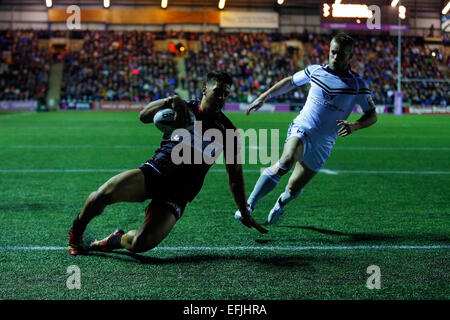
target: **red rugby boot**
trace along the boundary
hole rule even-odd
[[[111,234],[107,237],[101,240],[97,240],[91,243],[89,247],[89,249],[94,251],[111,252],[112,250],[122,248],[120,244],[121,237],[126,233],[122,230],[117,229]]]
[[[83,250],[82,238],[82,234],[78,234],[74,232],[73,228],[69,228],[69,235],[68,246],[67,248],[70,255],[77,255],[82,254]]]

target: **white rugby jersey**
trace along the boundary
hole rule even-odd
[[[296,86],[300,86],[310,82],[311,85],[305,105],[298,116],[293,121],[308,134],[329,141],[336,141],[338,128],[336,120],[346,120],[351,113],[355,105],[360,105],[363,111],[367,112],[375,107],[371,97],[371,93],[366,83],[356,74],[349,69],[345,76],[338,76],[331,71],[327,66],[315,65],[311,65],[293,75],[292,81]]]

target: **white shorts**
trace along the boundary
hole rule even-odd
[[[332,149],[334,145],[334,141],[330,141],[319,137],[312,136],[308,134],[296,123],[292,122],[288,129],[286,141],[292,137],[296,137],[302,140],[303,144],[303,154],[299,161],[300,162],[304,162],[308,168],[316,172],[320,170],[328,159],[331,153]]]

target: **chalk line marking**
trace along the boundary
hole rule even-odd
[[[159,148],[159,145],[87,145],[0,145],[0,148],[7,149],[146,149]],[[398,150],[399,151],[450,151],[450,147],[406,147],[384,146],[336,146],[333,150],[350,150],[373,151],[393,150],[394,151]],[[245,145],[246,149],[255,150],[263,149],[267,149],[267,147],[265,146]],[[268,148],[270,149],[283,149],[283,146],[275,148]]]
[[[450,245],[379,245],[367,246],[361,245],[359,246],[271,246],[267,247],[245,246],[215,247],[202,247],[198,246],[178,247],[156,247],[150,251],[292,251],[304,251],[317,250],[328,251],[351,250],[415,250],[450,249]],[[67,250],[67,247],[47,246],[0,246],[0,250],[9,251],[21,251],[25,250],[36,251],[56,251]]]
[[[450,171],[412,171],[390,170],[341,170],[321,169],[320,173],[331,175],[348,174],[395,174],[418,175],[449,175]],[[134,168],[114,169],[56,169],[51,168],[47,169],[0,169],[0,173],[119,173],[132,169]],[[244,169],[244,173],[262,173],[261,169]],[[217,173],[224,173],[227,171],[224,169],[212,169],[208,172]]]

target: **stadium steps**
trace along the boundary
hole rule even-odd
[[[183,99],[189,99],[189,92],[187,89],[183,89],[182,84],[182,78],[186,79],[186,73],[185,58],[183,57],[178,57],[174,58],[175,62],[176,62],[177,78],[177,85],[178,83],[177,89],[178,95]],[[185,81],[186,85],[187,88],[187,81]]]
[[[61,87],[63,72],[63,64],[64,63],[61,62],[52,64],[50,72],[49,81],[49,88],[47,96],[47,108],[52,111],[55,111],[59,109],[59,105],[61,93]]]

